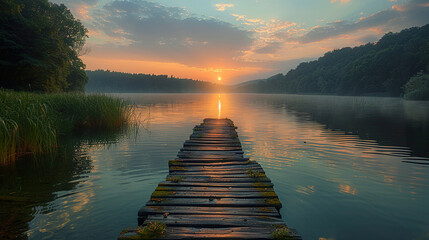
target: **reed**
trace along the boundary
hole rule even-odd
[[[27,154],[51,152],[57,147],[57,137],[64,135],[80,134],[87,131],[96,132],[119,131],[131,122],[134,112],[134,106],[123,100],[123,99],[101,95],[70,94],[66,93],[56,94],[41,94],[0,90],[0,164],[6,164],[12,162],[20,155]]]

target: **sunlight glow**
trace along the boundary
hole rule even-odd
[[[218,98],[218,119],[222,118],[221,117],[221,96],[219,93]]]
[[[219,75],[218,80],[219,81],[223,80],[222,79]]]

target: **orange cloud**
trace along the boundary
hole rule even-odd
[[[224,11],[227,9],[225,8],[230,8],[234,7],[234,4],[217,4],[215,5],[217,9],[215,10],[220,11]]]
[[[405,7],[401,5],[396,5],[398,4],[394,5],[393,4],[392,9],[399,12],[403,12],[406,11]]]

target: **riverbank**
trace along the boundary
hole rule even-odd
[[[97,132],[118,131],[128,124],[131,120],[134,108],[131,104],[120,98],[111,97],[104,95],[90,95],[65,93],[51,94],[45,94],[22,92],[17,92],[0,90],[0,134],[0,164],[6,164],[12,162],[18,157],[24,154],[51,152],[56,148],[58,142],[57,138],[61,135],[81,134],[87,132]]]

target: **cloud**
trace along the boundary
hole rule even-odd
[[[308,43],[320,41],[325,39],[334,38],[344,34],[371,29],[378,29],[377,31],[381,33],[392,31],[398,31],[404,28],[415,26],[420,26],[429,23],[429,5],[427,0],[412,0],[410,3],[402,5],[395,5],[390,9],[381,11],[367,17],[362,17],[359,21],[353,22],[340,21],[332,22],[325,26],[321,27],[316,27],[312,29],[305,35],[297,39],[302,43]]]
[[[79,19],[83,21],[90,19],[91,19],[90,13],[90,9],[95,7],[97,5],[98,1],[99,0],[52,0],[53,3],[62,4],[66,5],[71,11],[74,16]]]
[[[330,3],[337,3],[338,2],[342,4],[345,4],[350,2],[350,0],[331,0]]]
[[[264,46],[253,50],[254,53],[261,54],[273,54],[277,52],[281,49],[282,45],[280,42],[270,42],[272,43],[268,43]]]
[[[94,20],[90,22],[92,28],[97,30],[109,38],[107,43],[93,47],[93,53],[98,50],[99,55],[107,54],[122,55],[138,60],[148,60],[170,62],[175,62],[198,67],[237,64],[233,59],[250,47],[253,41],[249,32],[238,28],[228,23],[213,19],[207,19],[194,17],[182,8],[168,7],[153,2],[143,1],[114,1],[104,6],[92,15]]]
[[[216,5],[216,10],[219,11],[224,11],[227,9],[225,8],[230,8],[234,7],[234,4],[216,4],[215,7]]]

